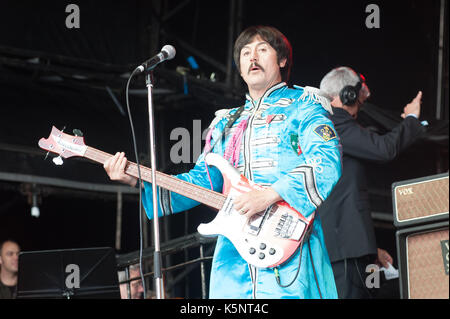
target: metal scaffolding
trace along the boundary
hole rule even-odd
[[[163,256],[167,256],[176,254],[180,252],[185,252],[195,248],[199,248],[199,257],[176,264],[167,266],[162,268],[164,279],[171,272],[182,269],[182,271],[175,276],[172,276],[171,280],[165,284],[165,295],[189,276],[195,270],[200,266],[200,279],[201,295],[203,299],[207,299],[207,282],[206,263],[210,263],[212,259],[212,255],[216,239],[204,237],[197,233],[180,237],[161,244],[161,252]],[[139,255],[138,251],[117,256],[118,270],[126,270],[130,266],[140,264]],[[153,247],[149,247],[143,251],[143,261],[144,265],[152,261],[154,251]],[[141,280],[142,277],[130,278],[128,272],[125,280],[120,282],[120,284],[126,284],[136,280]],[[154,271],[148,271],[143,273],[146,279],[154,275]],[[172,292],[171,298],[176,297]],[[184,285],[188,285],[187,280]],[[151,292],[149,295],[152,296]]]
[[[115,248],[118,252],[121,247],[123,199],[123,195],[130,195],[135,199],[138,194],[138,190],[127,186],[87,183],[56,178],[45,177],[14,173],[0,172],[0,188],[14,188],[19,189],[28,196],[33,192],[43,193],[51,189],[51,193],[65,193],[69,192],[80,191],[86,195],[104,197],[104,194],[115,195],[117,204],[116,217]],[[207,298],[207,277],[205,265],[211,261],[214,248],[215,238],[206,238],[197,233],[179,237],[172,240],[166,241],[161,244],[161,252],[164,258],[181,252],[185,252],[197,248],[199,249],[199,256],[190,260],[187,258],[182,262],[177,264],[167,263],[162,270],[164,275],[171,278],[167,283],[165,290],[169,293],[177,284],[183,284],[183,280],[200,266],[201,290],[202,298]],[[117,266],[118,270],[127,269],[129,266],[140,263],[139,255],[139,251],[134,251],[126,254],[117,255]],[[153,271],[146,269],[152,269],[151,261],[153,260],[154,247],[150,246],[143,249],[142,261],[145,266],[144,277],[148,280],[154,274]],[[127,280],[120,283],[127,283],[140,278],[130,278],[127,271]],[[174,277],[170,273],[182,269],[184,269]],[[186,280],[185,285],[189,284]]]

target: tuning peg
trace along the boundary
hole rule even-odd
[[[60,156],[53,158],[52,162],[53,160],[54,164],[59,166],[63,164],[63,160],[62,160],[61,156]]]
[[[82,137],[83,135],[82,131],[78,129],[75,129],[74,128],[73,133],[75,136],[79,136]]]

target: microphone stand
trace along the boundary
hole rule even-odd
[[[152,71],[146,72],[146,83],[148,94],[148,102],[149,124],[151,166],[153,205],[153,214],[154,244],[155,248],[154,255],[154,276],[157,299],[164,299],[164,290],[162,278],[162,270],[161,260],[162,262],[160,247],[159,219],[158,212],[157,184],[156,183],[156,167],[155,144],[154,118],[153,111],[152,88],[153,90],[152,77]]]

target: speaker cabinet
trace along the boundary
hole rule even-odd
[[[430,176],[421,178],[398,182],[392,184],[393,211],[394,215],[394,224],[397,228],[406,227],[429,223],[434,223],[439,221],[448,220],[449,208],[449,174],[448,173]]]
[[[402,299],[449,299],[449,225],[448,220],[443,222],[412,227],[403,229],[396,232],[397,248],[399,261],[400,295]]]

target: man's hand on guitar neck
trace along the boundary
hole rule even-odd
[[[245,214],[248,218],[255,214],[259,212],[264,211],[271,205],[279,201],[283,200],[279,194],[272,188],[268,188],[263,190],[253,190],[247,193],[245,193],[237,197],[233,200],[234,208],[241,214]]]
[[[123,152],[119,152],[105,161],[103,166],[106,172],[111,180],[118,181],[131,186],[135,188],[138,179],[125,173],[125,168],[127,164],[127,159]]]

